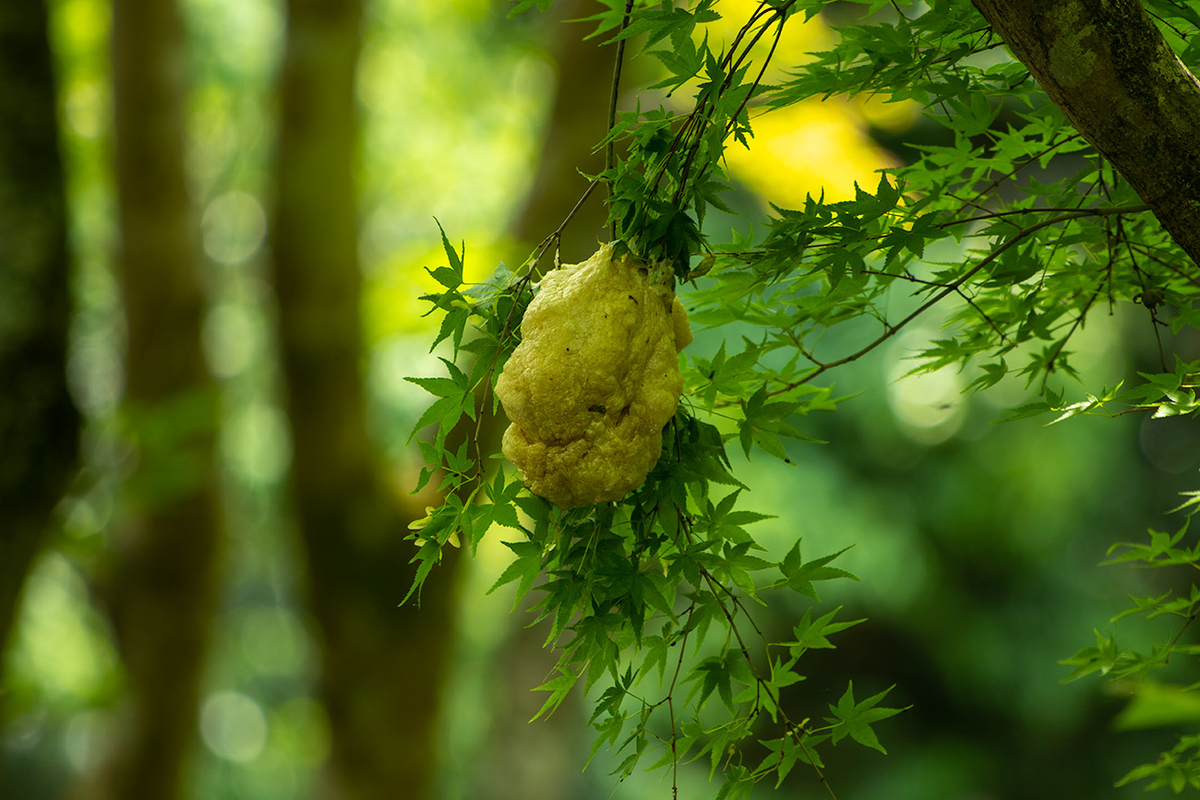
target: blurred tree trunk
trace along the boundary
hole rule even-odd
[[[127,323],[125,417],[134,466],[124,488],[123,508],[112,537],[109,573],[103,577],[101,591],[108,605],[127,674],[127,690],[111,757],[100,780],[89,781],[82,794],[120,800],[168,800],[181,796],[186,756],[194,742],[199,691],[215,604],[220,534],[217,476],[215,472],[216,392],[201,347],[201,326],[205,305],[198,237],[185,176],[186,40],[178,5],[171,0],[113,0],[111,50],[114,99],[115,170],[121,241],[116,261]]]
[[[281,76],[281,120],[276,167],[277,191],[273,239],[274,265],[289,419],[293,443],[292,496],[307,558],[311,611],[321,628],[321,673],[318,694],[328,713],[332,751],[323,796],[348,800],[419,798],[429,794],[435,767],[434,747],[441,677],[451,630],[451,572],[444,564],[425,585],[420,606],[396,607],[412,581],[412,544],[403,540],[412,517],[394,490],[382,481],[380,457],[368,434],[362,363],[356,181],[357,151],[355,72],[360,48],[362,12],[360,0],[289,0],[286,53]]]
[[[512,235],[519,241],[535,245],[558,227],[587,188],[588,182],[579,170],[595,175],[604,169],[604,152],[593,153],[592,149],[606,132],[615,47],[599,45],[602,38],[583,41],[590,29],[586,23],[566,22],[595,14],[601,6],[596,0],[571,0],[553,5],[548,22],[554,29],[554,56],[558,78],[551,114],[546,126],[538,169],[524,207],[512,226]],[[586,260],[597,248],[597,242],[608,239],[604,224],[607,212],[602,188],[594,192],[563,235],[561,256],[565,264]],[[519,264],[527,253],[512,261]]]
[[[45,4],[29,0],[0,0],[0,131],[0,386],[0,509],[4,509],[0,530],[0,654],[8,641],[25,575],[42,543],[53,510],[76,464],[79,418],[67,389],[65,368],[70,306],[70,291],[64,180],[58,145],[56,104]]]
[[[539,599],[531,596],[512,617],[513,633],[497,656],[495,689],[492,696],[494,726],[474,780],[471,797],[475,800],[552,800],[584,794],[579,766],[590,742],[584,740],[580,697],[563,705],[549,718],[530,723],[546,696],[530,690],[548,680],[557,656],[544,646],[546,626],[528,627],[527,608]],[[552,110],[543,133],[543,147],[529,196],[512,226],[512,237],[525,248],[508,262],[519,264],[533,247],[562,223],[589,185],[579,170],[594,174],[603,170],[603,153],[591,152],[606,130],[615,48],[582,38],[591,30],[584,24],[563,22],[593,14],[600,5],[594,0],[577,0],[553,6],[555,16],[548,19],[554,38],[553,53],[558,75]],[[584,261],[608,235],[602,190],[595,191],[564,232],[561,255],[564,263]]]

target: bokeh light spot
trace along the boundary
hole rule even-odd
[[[203,343],[210,366],[216,376],[222,378],[231,378],[248,368],[264,342],[260,315],[256,315],[256,309],[243,304],[226,302],[218,305],[208,314],[203,327]]]
[[[267,741],[268,727],[266,718],[259,704],[245,694],[229,691],[212,693],[205,701],[201,712],[200,725],[202,739],[207,747],[218,757],[231,761],[242,763],[254,760],[262,753]]]
[[[249,483],[269,483],[280,479],[290,464],[291,458],[291,443],[286,423],[280,410],[266,403],[255,402],[232,414],[228,424],[222,428],[221,443],[223,453],[235,472]]]
[[[944,441],[956,433],[965,421],[966,401],[962,393],[963,387],[960,373],[954,369],[944,368],[928,372],[912,373],[919,363],[904,357],[923,348],[928,339],[917,332],[903,337],[893,350],[894,357],[889,360],[887,394],[888,404],[904,435],[919,444],[932,445]]]
[[[245,191],[233,190],[220,195],[211,201],[205,210],[202,222],[203,246],[209,257],[222,264],[233,265],[243,262],[255,253],[262,244],[266,233],[266,216],[261,204],[255,197]]]
[[[272,675],[290,675],[299,672],[307,658],[308,642],[306,631],[298,618],[284,609],[272,607],[262,607],[247,612],[241,622],[240,638],[243,651],[249,661],[259,672]]]

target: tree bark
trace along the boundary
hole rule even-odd
[[[1200,264],[1200,129],[1200,83],[1173,53],[1138,0],[973,0],[975,6],[1077,129],[1125,177],[1181,248]]]
[[[101,592],[108,605],[127,676],[122,720],[103,779],[87,781],[80,794],[124,800],[168,800],[182,796],[186,758],[194,743],[200,686],[215,608],[220,535],[218,482],[215,469],[217,398],[201,346],[201,327],[206,304],[198,237],[185,174],[186,41],[179,6],[170,0],[113,0],[111,46],[114,103],[115,168],[120,239],[116,262],[127,326],[123,409],[134,468],[123,489],[123,510],[112,535],[109,573],[100,577]]]
[[[413,580],[412,545],[404,539],[413,513],[381,478],[382,464],[368,431],[362,364],[356,171],[357,141],[355,82],[362,15],[360,0],[290,0],[286,52],[281,77],[281,118],[276,167],[277,191],[273,239],[275,284],[279,302],[279,323],[293,455],[290,489],[307,561],[310,609],[321,628],[321,673],[318,692],[330,719],[331,753],[323,796],[347,800],[419,798],[430,795],[436,764],[434,749],[440,688],[452,629],[452,571],[444,564],[425,584],[419,606],[396,607]]]
[[[74,469],[77,457],[79,418],[67,389],[65,368],[70,306],[70,287],[63,170],[58,149],[56,98],[44,3],[27,0],[0,0],[0,112],[0,386],[0,508],[5,516],[0,526],[0,654],[8,641],[25,576],[44,539],[52,513]]]

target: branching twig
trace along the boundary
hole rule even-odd
[[[771,22],[763,22],[749,43],[744,46],[735,61],[733,56],[743,35],[755,25],[761,15],[774,14],[776,30],[769,52],[763,60],[759,72],[736,111],[731,115],[724,131],[724,136],[728,137],[736,125],[737,118],[757,89],[774,55],[781,37],[788,7],[792,4],[793,0],[780,8],[767,11],[767,4],[763,3],[739,33],[724,62],[725,76],[712,102],[715,107],[715,99],[728,89],[734,76],[752,49],[764,35]],[[678,204],[683,194],[694,159],[702,146],[702,125],[687,153],[680,177],[672,202]]]
[[[1071,141],[1080,138],[1080,133],[1073,133],[1055,143],[1044,148],[1018,164],[1012,169],[996,178],[985,188],[978,192],[974,200],[966,202],[961,210],[965,210],[966,205],[978,207],[984,198],[1003,183],[1012,178],[1019,172],[1038,160]]]
[[[1097,285],[1067,332],[1056,345],[1046,361],[1046,372],[1042,379],[1042,390],[1045,390],[1050,374],[1070,339],[1081,326],[1092,306],[1101,294],[1107,278],[1102,278]]]
[[[1159,264],[1182,279],[1195,286],[1200,288],[1200,276],[1186,271],[1174,264],[1160,257],[1153,252],[1153,247],[1144,243],[1125,240],[1127,247],[1131,250],[1137,250],[1145,257]]]
[[[951,294],[955,293],[973,277],[993,262],[1006,251],[1040,229],[1076,219],[1092,216],[1101,216],[1127,212],[1115,209],[1090,209],[1065,213],[1033,224],[1021,230],[983,258],[963,275],[946,285],[946,287],[894,325],[885,326],[885,331],[874,340],[853,353],[837,360],[826,362],[809,372],[802,378],[767,392],[767,396],[774,396],[785,393],[808,383],[833,368],[854,362],[887,341],[913,321]]]
[[[1170,658],[1176,646],[1183,635],[1200,614],[1200,608],[1194,608],[1187,617],[1184,623],[1169,644],[1167,653],[1164,659],[1164,665],[1169,664]]]

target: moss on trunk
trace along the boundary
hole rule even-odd
[[[1075,127],[1123,175],[1179,245],[1200,264],[1200,137],[1200,83],[1173,53],[1138,0],[1065,0],[1049,3],[1038,0],[972,0],[978,9]]]

